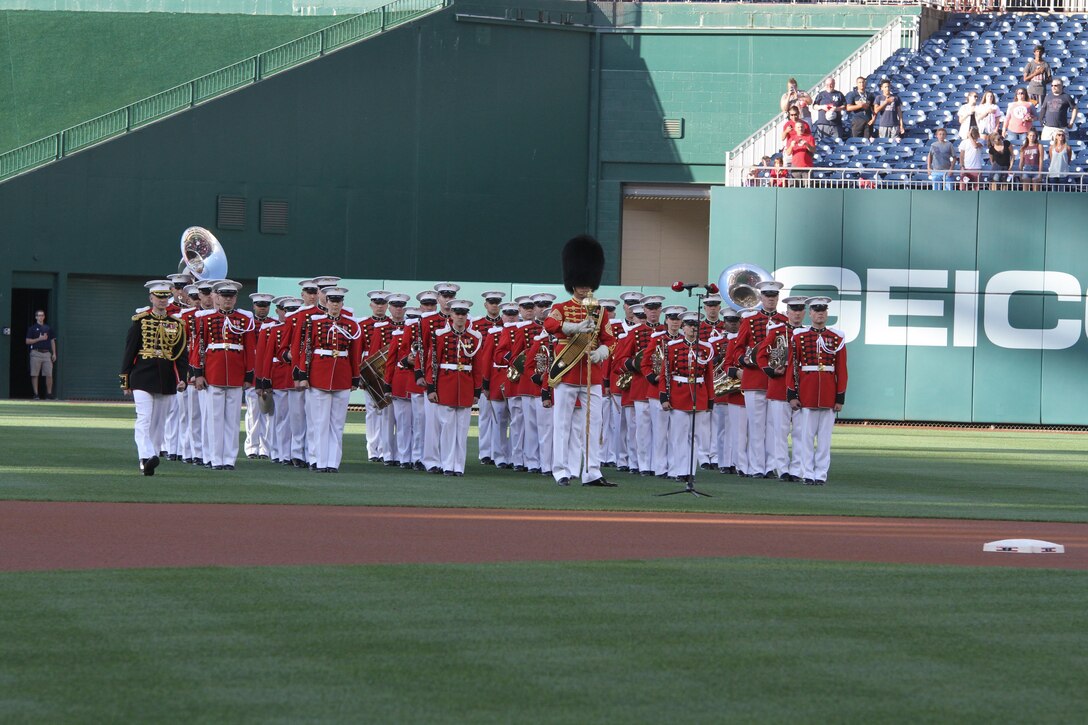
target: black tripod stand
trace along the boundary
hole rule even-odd
[[[695,488],[695,476],[696,470],[694,449],[696,425],[696,406],[697,398],[693,383],[689,383],[692,387],[692,409],[689,413],[690,418],[689,455],[689,473],[686,478],[686,488],[654,495],[661,497],[687,493],[697,497],[712,497],[711,495],[700,491]],[[705,286],[699,285],[682,285],[678,283],[681,289],[687,289],[689,296],[692,296],[694,287],[702,286],[705,292],[693,294],[697,299],[697,315],[699,323],[696,333],[696,346],[699,342],[699,330],[702,324],[702,312],[703,300],[706,294],[711,294],[710,285]],[[678,285],[674,285],[675,290]]]

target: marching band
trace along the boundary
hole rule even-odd
[[[348,291],[334,275],[301,280],[298,297],[251,293],[252,311],[236,309],[241,284],[230,280],[192,280],[183,273],[147,283],[150,304],[132,318],[121,371],[121,386],[137,403],[135,437],[142,475],[153,475],[162,458],[217,470],[234,470],[245,401],[245,456],[322,473],[339,472],[350,391],[366,390],[367,460],[388,466],[455,477],[464,476],[472,409],[478,408],[479,460],[482,465],[551,477],[559,486],[615,487],[603,469],[691,482],[697,467],[725,474],[821,485],[828,479],[832,423],[845,402],[847,367],[844,333],[826,326],[830,298],[792,296],[778,302],[782,283],[768,279],[757,284],[758,304],[738,310],[730,297],[703,294],[698,310],[663,305],[663,297],[626,291],[616,299],[594,299],[604,265],[598,242],[584,236],[570,240],[562,257],[568,300],[544,293],[507,300],[501,290],[482,293],[483,314],[470,318],[473,301],[458,297],[459,285],[443,281],[414,296],[380,289],[367,292],[372,314],[361,319],[343,304]]]

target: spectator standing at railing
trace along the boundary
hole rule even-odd
[[[1019,87],[1015,92],[1014,100],[1007,105],[1003,126],[1004,137],[1012,143],[1017,144],[1023,144],[1027,132],[1033,127],[1036,107],[1028,98],[1027,90]]]
[[[783,143],[782,150],[788,154],[786,150],[794,138],[796,131],[796,125],[799,121],[804,127],[806,133],[811,133],[811,126],[801,118],[801,114],[800,109],[796,106],[791,106],[787,112],[787,119],[781,131],[780,138]]]
[[[967,139],[971,128],[978,128],[976,111],[978,107],[978,93],[974,91],[969,91],[966,95],[966,102],[960,105],[957,111],[957,118],[960,123],[958,137],[960,141]]]
[[[973,190],[977,189],[983,162],[985,148],[981,142],[977,126],[969,129],[968,136],[959,143],[959,162],[961,169],[961,190]]]
[[[785,168],[783,159],[781,155],[775,155],[773,163],[773,167],[769,174],[771,181],[771,185],[775,187],[784,187],[788,185],[788,180],[790,176],[790,172]]]
[[[846,104],[845,95],[835,88],[836,82],[834,78],[828,78],[825,82],[825,87],[817,95],[814,102],[817,115],[815,126],[817,133],[824,138],[846,138],[842,122]]]
[[[1064,92],[1063,82],[1059,79],[1054,79],[1051,83],[1051,92],[1043,98],[1040,108],[1040,115],[1043,125],[1041,140],[1046,143],[1052,140],[1060,130],[1073,129],[1077,116],[1077,107],[1075,102],[1069,94]]]
[[[814,164],[815,140],[812,134],[803,126],[803,122],[799,121],[795,123],[795,133],[787,148],[791,158],[791,166],[794,170],[793,177],[801,182],[801,185],[807,187],[811,176],[811,169]]]
[[[787,90],[782,96],[780,100],[780,110],[785,113],[792,106],[796,106],[799,110],[799,117],[807,123],[811,122],[810,106],[812,105],[813,101],[810,95],[805,91],[798,89],[796,79],[791,77],[788,81],[787,86]]]
[[[991,133],[987,140],[988,144],[991,169],[990,180],[990,190],[1008,189],[1008,183],[1011,179],[1009,172],[1012,161],[1011,147],[999,129]]]
[[[981,100],[975,109],[975,114],[978,128],[981,137],[986,138],[1000,127],[1003,117],[995,95],[992,91],[987,91],[982,94]]]
[[[1054,135],[1049,150],[1049,164],[1048,173],[1050,185],[1060,183],[1062,177],[1069,173],[1073,158],[1072,152],[1067,142],[1067,133],[1063,130],[1059,130]]]
[[[948,141],[946,129],[942,127],[935,130],[936,140],[931,144],[927,159],[927,170],[933,183],[933,190],[951,191],[953,187],[951,177],[951,173],[955,166],[956,160],[952,142]]]
[[[759,165],[751,167],[747,184],[749,186],[766,186],[764,179],[769,173],[771,165],[771,157],[764,155]]]
[[[873,117],[872,108],[873,110],[874,95],[866,90],[865,85],[867,79],[863,76],[858,76],[855,88],[845,96],[845,110],[852,114],[850,118],[852,137],[871,139],[874,131],[870,123]]]
[[[1043,58],[1044,48],[1040,45],[1036,45],[1033,49],[1033,59],[1028,61],[1024,68],[1023,79],[1027,84],[1027,94],[1036,105],[1040,103],[1052,78],[1052,69]]]
[[[1044,162],[1046,155],[1046,149],[1039,143],[1038,132],[1034,129],[1029,129],[1026,135],[1024,143],[1020,150],[1019,167],[1022,173],[1021,180],[1024,185],[1024,190],[1033,191],[1038,190]]]
[[[885,79],[881,81],[880,88],[881,93],[876,98],[874,109],[874,116],[870,124],[875,126],[878,138],[896,138],[906,134],[902,116],[903,106],[901,99],[892,92],[891,82]]]

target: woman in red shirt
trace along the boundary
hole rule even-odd
[[[813,167],[813,156],[815,149],[815,140],[803,122],[797,121],[793,138],[787,143],[787,150],[791,157],[791,165],[795,170],[793,176],[801,181],[803,186],[808,186],[811,172],[806,170]]]

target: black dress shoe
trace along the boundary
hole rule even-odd
[[[193,460],[192,458],[185,458],[181,460],[183,461],[182,462],[186,464],[192,464]]]
[[[703,470],[711,470],[714,468],[713,464],[712,464],[708,462],[700,464],[699,468]]]
[[[624,465],[622,466],[617,466],[616,470],[619,472],[627,472],[631,469],[628,466]]]
[[[540,475],[550,477],[554,474],[551,470],[542,470]]]
[[[338,473],[338,468],[334,467],[330,467],[326,469],[327,473],[336,474]]]
[[[614,462],[610,461],[605,461],[607,462],[602,462],[600,463],[600,467],[605,468],[611,468],[615,467],[615,466]]]
[[[787,472],[780,475],[779,480],[786,482],[792,482],[796,479],[793,475]]]
[[[654,476],[654,472],[649,470],[639,471],[639,475],[643,477],[650,477]]]
[[[411,463],[406,462],[404,463],[399,464],[399,467],[404,470],[410,470],[413,468],[413,464]]]
[[[159,460],[158,456],[152,456],[150,459],[141,460],[141,470],[145,476],[150,476],[154,475],[155,468],[159,465]]]
[[[437,467],[432,467],[428,469],[427,468],[427,473],[436,475],[441,474],[443,473],[442,469],[436,466]]]
[[[455,477],[463,477],[464,475],[464,473],[463,472],[455,471],[454,474]]]
[[[515,471],[524,473],[525,472],[529,472],[530,469],[526,466],[523,465],[519,465],[514,468]]]
[[[291,460],[292,465],[297,468],[305,468],[306,464],[304,460],[295,458]]]
[[[664,479],[668,479],[669,477],[667,473],[662,473],[660,474],[656,474],[658,478]]]
[[[455,474],[455,472],[451,470],[443,470],[441,475],[448,477],[453,477]]]
[[[260,454],[259,456],[258,454],[258,459],[261,459],[268,460],[270,457],[267,455]]]
[[[310,463],[308,467],[311,471],[315,471],[317,470],[317,466],[316,462],[314,463]]]
[[[534,474],[540,474],[542,469],[538,468],[530,468],[528,469],[527,469],[529,473]]]
[[[377,462],[381,461],[381,458],[377,456],[372,456],[367,459],[371,462]]]
[[[816,485],[816,483],[815,479],[807,478],[806,477],[803,481],[804,485]]]
[[[203,459],[199,457],[196,457],[192,459],[192,464],[198,466],[203,466],[204,464]]]
[[[815,481],[815,485],[821,486],[825,485],[826,481],[823,479],[816,479]]]
[[[490,457],[485,457],[481,459],[480,458],[480,463],[487,466],[494,465],[494,460]]]
[[[202,466],[208,469],[212,469],[213,465],[210,461],[206,461]]]
[[[164,450],[160,451],[158,457],[161,458],[166,458],[168,454],[168,452]]]
[[[256,459],[258,458],[258,454],[247,454],[247,458],[250,459]]]
[[[557,481],[557,485],[565,487],[570,485],[570,479],[567,477],[562,477]]]
[[[419,461],[415,461],[412,465],[413,470],[420,471],[424,471],[425,469],[424,465]]]
[[[213,470],[224,470],[226,466],[220,465],[211,466]]]
[[[235,466],[230,464],[227,464],[223,466],[224,471],[225,470],[231,470],[231,471],[235,470]]]
[[[392,467],[399,466],[397,462],[393,460],[388,460],[384,461],[384,466],[388,467]]]
[[[496,464],[496,467],[500,469],[509,470],[513,468],[513,465],[509,463],[499,463],[501,464]]]

